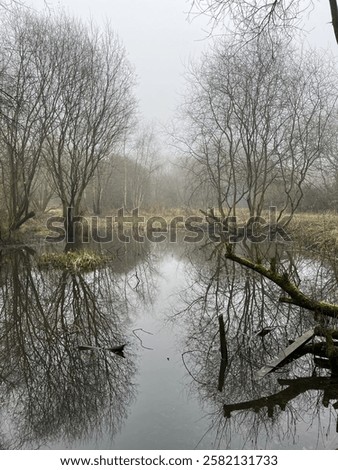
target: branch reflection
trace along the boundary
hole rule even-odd
[[[191,380],[191,385],[210,414],[212,425],[209,431],[216,434],[217,445],[223,448],[276,448],[286,446],[286,440],[296,440],[298,425],[307,421],[309,428],[316,418],[320,424],[324,406],[332,413],[331,428],[336,428],[336,411],[338,404],[338,382],[336,377],[331,377],[330,371],[318,365],[322,363],[317,357],[323,349],[320,339],[315,338],[273,373],[259,380],[256,372],[276,357],[294,340],[318,323],[318,319],[302,308],[278,302],[282,291],[270,281],[226,259],[221,249],[201,250],[190,253],[190,267],[187,274],[193,281],[182,297],[186,306],[180,314],[188,333],[182,357]],[[327,263],[295,255],[276,245],[270,246],[240,246],[241,255],[253,259],[263,259],[268,263],[277,263],[280,270],[285,270],[295,283],[303,283],[302,288],[332,301],[337,295],[336,275]],[[330,319],[333,324],[338,321]]]

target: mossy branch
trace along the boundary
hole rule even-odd
[[[312,299],[303,293],[295,284],[291,282],[287,273],[279,274],[275,270],[269,269],[260,263],[254,263],[253,261],[237,255],[232,250],[227,250],[225,257],[257,273],[270,280],[282,289],[289,297],[282,296],[278,301],[289,303],[326,316],[334,318],[338,318],[338,305]]]

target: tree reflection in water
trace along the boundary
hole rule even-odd
[[[191,285],[182,296],[186,306],[180,313],[188,331],[185,348],[182,358],[192,381],[192,389],[196,391],[202,403],[212,404],[210,433],[216,433],[218,446],[222,448],[280,448],[297,439],[297,426],[307,421],[309,430],[318,429],[318,435],[335,431],[338,405],[338,378],[332,378],[329,370],[316,367],[312,347],[319,348],[320,338],[315,338],[298,353],[298,357],[259,381],[257,371],[284,350],[290,342],[321,321],[337,327],[337,320],[315,319],[312,313],[301,308],[278,302],[282,291],[270,281],[226,259],[221,249],[215,249],[207,254],[205,250],[192,253],[187,277],[191,277]],[[237,248],[242,256],[263,259],[276,263],[298,284],[307,292],[329,301],[337,301],[337,284],[335,271],[328,263],[293,255],[276,244],[268,246],[248,245]],[[325,408],[329,408],[332,417],[324,431],[321,420]]]
[[[129,322],[126,292],[126,280],[122,280],[109,267],[85,275],[58,270],[40,270],[27,250],[16,251],[1,255],[0,299],[0,387],[1,421],[0,447],[4,449],[32,448],[46,446],[51,442],[61,440],[67,447],[76,439],[82,439],[94,433],[98,438],[103,431],[112,437],[119,429],[127,413],[128,407],[134,395],[133,377],[135,373],[134,354],[130,346],[124,358],[103,349],[125,343]],[[84,351],[78,350],[80,345],[98,346],[102,348]]]
[[[210,413],[210,434],[196,447],[202,447],[216,435],[216,445],[223,448],[291,448],[304,428],[312,435],[307,439],[302,435],[301,445],[324,447],[325,433],[335,434],[338,380],[330,378],[330,371],[317,367],[314,361],[313,346],[318,354],[322,338],[317,337],[299,352],[300,357],[260,380],[256,372],[280,353],[293,340],[322,320],[299,307],[279,302],[281,290],[269,281],[224,258],[222,250],[199,250],[190,252],[190,262],[182,255],[183,245],[152,247],[152,256],[148,246],[123,246],[112,248],[116,255],[113,265],[85,274],[50,269],[42,270],[27,250],[0,253],[0,446],[7,449],[47,447],[80,448],[89,444],[90,448],[111,444],[125,419],[135,395],[135,348],[142,349],[142,344],[132,332],[136,325],[154,333],[167,317],[162,313],[172,307],[166,304],[166,288],[161,287],[162,259],[172,261],[172,249],[182,268],[180,280],[169,270],[168,279],[174,278],[173,289],[179,290],[188,285],[181,295],[185,303],[181,316],[177,316],[177,334],[183,336],[184,348],[183,358],[192,389]],[[242,246],[242,255],[265,258],[289,274],[306,293],[337,303],[337,277],[331,263],[306,258],[270,246],[263,252]],[[171,388],[167,395],[156,387],[163,361],[169,366],[175,380],[182,376],[170,354],[179,351],[176,343],[169,339],[162,350],[154,335],[155,348],[143,370],[142,380],[154,379],[154,390],[137,402],[141,408],[146,402],[152,411],[154,395],[160,390],[158,408],[171,400]],[[104,349],[127,343],[124,358]],[[163,413],[141,425],[164,427]],[[155,304],[156,315],[149,320],[150,304],[158,287],[159,291]],[[196,444],[195,436],[203,434],[203,425],[192,430],[192,445]],[[174,413],[166,436],[175,428],[176,417]],[[122,441],[133,435],[129,428],[128,432],[120,434]],[[181,411],[186,404],[185,400],[175,404]],[[128,423],[134,429],[137,412]],[[194,405],[191,409],[200,418],[200,409]],[[327,324],[334,326],[335,322],[330,318]]]

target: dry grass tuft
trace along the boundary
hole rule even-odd
[[[68,251],[70,252],[56,253],[45,253],[40,256],[38,262],[39,266],[43,268],[51,267],[55,269],[66,270],[73,272],[90,272],[105,265],[108,259],[102,255],[94,252],[82,251]]]

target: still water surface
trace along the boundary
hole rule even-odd
[[[338,447],[337,413],[333,405],[338,402],[338,383],[330,380],[328,371],[316,368],[310,355],[304,356],[259,381],[256,376],[258,370],[288,345],[288,340],[294,339],[315,324],[312,315],[298,308],[280,305],[276,288],[218,256],[178,244],[138,245],[103,248],[115,253],[115,260],[109,266],[85,275],[38,267],[37,255],[26,249],[3,252],[0,285],[1,307],[0,328],[0,444],[3,449],[36,448],[63,449],[297,449],[333,449]],[[336,301],[336,280],[332,266],[300,256],[291,258],[283,255],[280,260],[303,281],[303,290],[320,292],[327,300]],[[224,375],[224,383],[220,383],[220,366],[221,360],[218,316],[224,316],[228,360]],[[124,358],[103,348],[125,344]],[[265,337],[257,337],[257,331],[266,326],[274,327]],[[289,387],[289,395],[277,395]],[[82,350],[78,346],[90,346],[94,349]],[[224,405],[235,406],[226,413]]]

